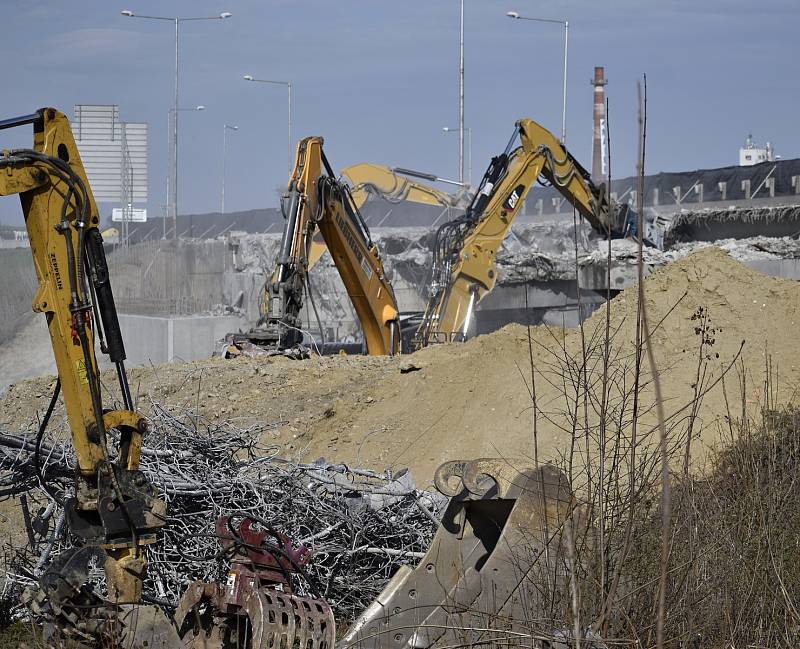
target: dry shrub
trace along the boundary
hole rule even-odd
[[[684,639],[695,638],[700,646],[741,646],[762,647],[797,646],[800,619],[796,608],[800,594],[800,505],[800,486],[797,469],[800,461],[800,410],[789,408],[778,411],[766,411],[757,425],[747,421],[736,424],[738,436],[716,454],[712,470],[704,477],[675,481],[671,575],[668,595],[670,604],[669,627],[672,637]]]
[[[760,422],[734,423],[738,436],[718,451],[707,474],[699,476],[672,475],[672,536],[667,585],[665,631],[669,647],[764,647],[797,646],[800,619],[796,609],[800,585],[800,514],[797,466],[800,459],[800,410],[793,409],[765,412]],[[605,630],[606,636],[646,642],[654,623],[654,604],[660,568],[660,508],[655,494],[644,502],[633,528],[633,549],[621,569],[621,586]]]
[[[581,349],[551,348],[548,362],[539,362],[532,380],[552,383],[557,376],[562,380],[565,408],[556,413],[571,441],[560,462],[580,500],[573,558],[567,549],[558,559],[558,570],[572,569],[575,580],[562,580],[563,591],[552,598],[551,629],[574,629],[596,632],[607,642],[624,646],[656,647],[659,583],[665,570],[664,647],[763,647],[796,646],[800,637],[800,486],[798,482],[800,409],[777,409],[772,398],[757,419],[728,419],[724,443],[717,448],[705,470],[695,475],[688,470],[688,458],[702,398],[709,391],[739,382],[739,393],[728,412],[744,413],[746,368],[736,359],[718,359],[713,342],[718,331],[705,308],[699,307],[691,318],[696,324],[697,367],[691,378],[694,397],[687,403],[673,404],[666,416],[671,489],[667,562],[662,561],[661,457],[652,423],[653,398],[647,365],[640,362],[643,347],[632,349],[602,324],[585,330]],[[776,394],[769,362],[765,374],[764,394]],[[539,417],[554,417],[533,407]]]

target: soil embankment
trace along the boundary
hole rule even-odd
[[[530,352],[528,329],[515,324],[462,345],[436,346],[399,359],[339,356],[298,361],[268,358],[207,361],[139,368],[130,371],[131,387],[145,413],[151,400],[221,420],[287,422],[269,434],[289,455],[319,456],[376,468],[410,466],[421,486],[429,482],[434,469],[446,459],[487,455],[534,456],[530,358],[532,354],[536,380],[538,454],[541,459],[555,458],[568,447],[576,411],[579,424],[597,420],[606,312],[602,308],[587,321],[583,331],[532,328]],[[770,398],[784,403],[794,399],[800,376],[800,350],[791,343],[800,317],[800,283],[771,278],[745,267],[717,248],[706,248],[656,272],[646,280],[647,307],[670,427],[681,435],[694,395],[702,339],[701,389],[704,393],[694,428],[696,461],[726,428],[726,417],[760,409]],[[633,381],[637,294],[634,286],[610,302],[610,406],[624,412]],[[10,431],[32,430],[49,399],[53,378],[44,377],[16,383],[0,401],[0,427]],[[642,400],[644,440],[654,422],[650,370],[644,362]],[[575,403],[575,383],[584,375],[590,387],[587,403]],[[772,376],[769,396],[763,392],[768,363]],[[109,387],[115,385],[112,374],[104,380]]]

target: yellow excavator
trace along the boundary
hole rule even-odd
[[[353,202],[357,209],[361,210],[368,201],[378,199],[394,204],[408,202],[440,208],[445,221],[449,221],[453,212],[463,212],[469,203],[471,195],[464,185],[429,174],[397,167],[394,168],[373,163],[361,163],[341,169],[341,177],[349,183]],[[309,270],[316,264],[327,249],[324,240],[318,232],[314,235],[309,255]],[[450,194],[418,180],[412,180],[409,176],[432,182],[449,182],[462,187],[456,194]]]
[[[156,541],[157,533],[166,522],[166,504],[139,467],[142,438],[150,431],[147,419],[135,411],[125,371],[126,355],[113,298],[99,226],[98,211],[66,116],[49,107],[32,114],[0,121],[0,130],[32,124],[35,142],[32,149],[4,150],[0,156],[0,195],[20,194],[39,286],[33,301],[33,310],[45,314],[59,375],[50,404],[41,424],[39,438],[46,427],[61,391],[77,460],[74,495],[62,502],[69,530],[77,542],[76,550],[66,553],[41,577],[41,587],[31,605],[35,613],[52,618],[58,626],[72,626],[71,620],[82,616],[83,609],[99,604],[98,596],[81,586],[87,575],[78,566],[95,565],[105,571],[109,605],[115,620],[101,616],[86,621],[76,634],[112,633],[116,623],[128,629],[134,618],[152,629],[171,627],[165,615],[156,607],[140,605],[146,562],[143,547]],[[123,408],[105,408],[94,340],[115,364]]]
[[[98,210],[66,116],[51,107],[0,122],[0,130],[32,125],[33,148],[3,150],[0,156],[0,195],[20,195],[38,283],[32,309],[45,315],[59,376],[37,435],[38,447],[61,392],[77,462],[72,496],[51,492],[36,460],[39,482],[63,511],[73,545],[54,558],[24,598],[36,619],[45,625],[49,646],[169,649],[239,649],[389,647],[423,648],[460,642],[465,646],[490,643],[498,631],[532,640],[531,620],[567,617],[563,601],[552,597],[552,586],[565,582],[563,540],[576,501],[563,474],[551,466],[530,469],[527,462],[507,458],[447,461],[435,474],[436,488],[450,499],[428,552],[416,568],[404,567],[389,581],[385,590],[337,642],[333,612],[328,603],[292,592],[291,572],[306,559],[306,551],[269,527],[254,528],[252,518],[233,525],[229,517],[216,521],[216,534],[231,551],[225,582],[191,583],[174,611],[167,615],[161,603],[145,595],[146,545],[157,543],[160,530],[167,524],[167,507],[159,489],[139,467],[142,445],[153,426],[135,409],[125,370],[126,355],[98,224]],[[299,225],[315,221],[336,255],[346,255],[365,276],[378,272],[365,260],[356,220],[325,159],[320,138],[307,138],[300,143],[290,195],[294,239],[304,240]],[[106,406],[95,344],[115,364],[122,408]],[[375,334],[390,349],[396,316],[388,294],[375,318]],[[297,272],[287,254],[278,289]],[[89,585],[98,570],[105,575],[105,590]],[[361,285],[386,292],[381,281]]]
[[[414,338],[414,347],[421,348],[433,343],[461,341],[466,338],[477,305],[494,287],[497,280],[496,254],[508,234],[530,188],[538,181],[554,186],[598,232],[605,234],[609,229],[615,237],[620,235],[625,225],[627,206],[610,207],[604,183],[596,187],[589,174],[550,131],[530,119],[521,119],[515,123],[514,132],[502,154],[493,158],[464,214],[440,226],[436,233],[427,307]]]
[[[262,294],[259,322],[249,332],[226,336],[225,355],[272,353],[303,355],[303,337],[301,311],[305,293],[315,308],[307,275],[328,249],[353,304],[363,332],[367,353],[371,355],[392,355],[400,351],[400,320],[391,285],[387,279],[379,253],[360,210],[371,199],[381,199],[391,203],[410,202],[442,208],[444,215],[463,210],[467,203],[465,191],[452,195],[407,177],[412,175],[435,181],[441,179],[428,174],[370,163],[361,163],[342,169],[341,180],[337,180],[322,150],[323,138],[305,138],[299,143],[295,165],[282,206],[286,219],[283,236],[274,268]]]
[[[295,164],[282,205],[286,221],[276,263],[263,291],[258,324],[248,332],[226,336],[229,354],[244,350],[256,353],[262,351],[297,354],[303,339],[301,309],[305,293],[314,305],[307,274],[328,249],[361,324],[368,355],[392,355],[400,351],[400,324],[396,301],[378,251],[359,209],[371,198],[376,197],[393,202],[409,201],[442,208],[446,213],[464,205],[463,196],[454,196],[402,176],[399,171],[378,164],[362,163],[342,170],[343,181],[337,179],[323,151],[323,138],[309,137],[299,142]]]

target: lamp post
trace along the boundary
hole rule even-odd
[[[175,108],[170,108],[168,112],[168,133],[172,131],[177,112],[198,112],[206,110],[204,105],[198,105],[194,107],[178,108],[176,112]],[[171,190],[172,184],[170,180],[170,175],[168,172],[167,177],[167,187],[168,201],[170,204],[173,197]],[[173,214],[173,238],[177,238],[177,210]],[[170,160],[170,166],[173,166],[175,152],[170,145],[168,153]],[[166,239],[166,218],[163,225],[163,238]],[[171,136],[167,141],[171,144]]]
[[[459,180],[463,185],[464,179],[464,78],[464,0],[460,1],[460,45],[459,68]]]
[[[172,139],[173,149],[171,196],[171,207],[174,229],[173,238],[177,239],[178,234],[177,225],[178,199],[178,142],[179,82],[179,25],[183,21],[225,20],[233,15],[229,12],[223,12],[215,16],[181,17],[174,17],[143,15],[136,14],[129,10],[124,10],[120,13],[125,17],[174,22],[175,44],[174,81],[174,90],[173,109],[174,115]]]
[[[280,85],[286,86],[288,89],[288,171],[291,175],[292,167],[292,81],[280,81],[254,78],[253,76],[248,74],[243,76],[244,80],[252,82]]]
[[[559,24],[564,26],[564,56],[563,79],[562,119],[561,140],[562,144],[566,144],[566,113],[567,91],[567,74],[568,52],[568,37],[569,21],[565,20],[560,20],[539,18],[523,16],[514,11],[510,11],[505,14],[512,19],[524,20],[547,23]]]
[[[227,134],[228,130],[237,131],[239,126],[224,124],[223,127],[223,139],[222,162],[222,174],[221,197],[221,215],[225,215],[225,170],[227,143]]]
[[[471,126],[465,129],[467,133],[468,139],[468,183],[471,187],[472,183],[472,131]],[[443,127],[442,130],[445,133],[452,133],[459,132],[459,129],[454,128],[450,127]]]

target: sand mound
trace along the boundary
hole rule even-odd
[[[485,455],[533,456],[533,438],[528,329],[515,324],[462,345],[436,346],[403,358],[333,357],[300,362],[264,359],[216,360],[132,370],[131,383],[144,412],[151,400],[200,411],[207,416],[240,421],[286,421],[273,435],[288,455],[301,454],[375,466],[411,466],[420,483],[428,482],[436,466],[447,459]],[[740,366],[729,370],[724,381],[719,381],[745,342],[740,358],[745,369],[745,408],[755,411],[765,405],[764,380],[767,354],[772,355],[775,382],[772,396],[784,402],[793,398],[799,380],[800,354],[791,342],[800,316],[800,283],[767,277],[746,267],[716,248],[707,248],[659,270],[646,280],[647,304],[668,413],[676,430],[685,424],[686,405],[692,401],[701,339],[695,314],[701,306],[710,319],[707,336],[715,341],[704,348],[703,385],[710,386],[698,414],[699,443],[694,448],[700,458],[705,444],[714,443],[728,411],[726,392],[735,416],[742,413]],[[587,350],[587,372],[593,398],[598,396],[605,309],[599,310],[585,323],[583,343],[580,330],[563,331],[541,327],[531,329],[538,409],[539,458],[554,458],[569,445],[575,390],[584,344]],[[617,401],[632,383],[636,314],[636,289],[632,287],[611,302],[612,378]],[[0,402],[0,426],[13,430],[29,429],[47,402],[50,379],[39,379],[15,384]],[[643,412],[652,408],[651,389],[647,384],[642,393]],[[589,420],[596,419],[597,404],[591,399],[586,406]],[[654,422],[646,413],[642,430]]]

